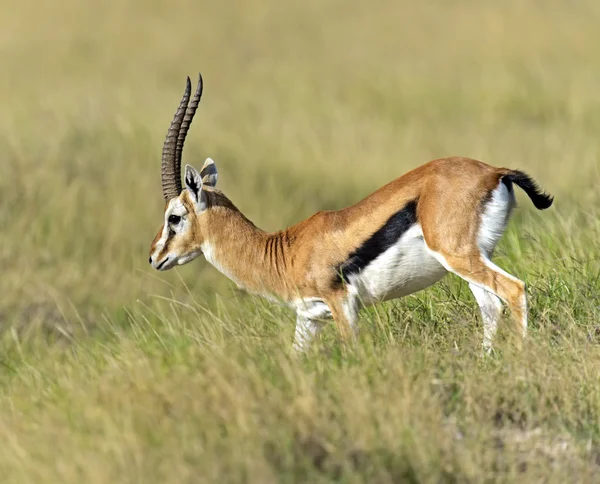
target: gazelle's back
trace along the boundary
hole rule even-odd
[[[395,294],[404,295],[421,289],[439,280],[446,272],[440,264],[427,253],[424,238],[431,238],[431,244],[436,245],[439,237],[459,239],[470,230],[477,230],[480,212],[476,206],[482,198],[482,192],[491,193],[498,185],[501,174],[497,169],[478,161],[466,158],[447,158],[432,161],[409,172],[389,183],[350,207],[337,211],[320,212],[306,220],[288,229],[296,245],[297,256],[294,276],[297,280],[297,287],[307,287],[308,293],[335,290],[352,279],[358,285],[368,287],[392,285],[388,288],[365,293],[365,298],[376,300]],[[422,275],[409,276],[407,271],[421,271]],[[407,279],[405,286],[394,278]],[[359,283],[355,274],[365,272],[362,276]],[[370,284],[365,278],[374,280]]]

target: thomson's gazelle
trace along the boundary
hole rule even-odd
[[[539,210],[551,207],[553,198],[539,189],[535,182],[522,171],[494,167],[472,159],[456,157],[439,159],[426,163],[384,186],[354,205],[338,211],[323,211],[287,229],[272,233],[262,231],[246,218],[222,192],[216,189],[217,168],[209,158],[200,171],[187,164],[185,168],[185,189],[180,180],[181,157],[186,135],[202,94],[202,77],[190,103],[191,85],[188,77],[185,93],[168,131],[162,153],[162,188],[166,204],[163,224],[150,247],[150,264],[158,270],[167,270],[190,261],[201,255],[240,287],[254,293],[282,300],[297,311],[294,348],[304,350],[322,327],[322,319],[333,318],[343,339],[347,340],[356,335],[358,306],[405,296],[430,286],[450,271],[466,280],[481,310],[484,330],[483,345],[489,351],[502,310],[502,300],[510,309],[519,335],[525,338],[527,329],[526,285],[491,262],[491,255],[503,233],[515,203],[514,186],[522,188]]]

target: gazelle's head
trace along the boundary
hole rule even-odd
[[[181,158],[186,135],[195,113],[202,94],[203,82],[199,75],[198,87],[190,103],[191,83],[188,77],[185,92],[167,134],[162,153],[162,187],[166,205],[163,224],[151,245],[149,262],[155,269],[164,270],[189,262],[201,254],[205,231],[205,214],[216,194],[213,190],[217,180],[217,171],[214,163],[209,157],[200,172],[188,164],[185,168],[185,189],[181,183]]]

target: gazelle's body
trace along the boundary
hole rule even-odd
[[[276,233],[266,233],[251,223],[215,185],[217,178],[215,164],[209,158],[200,173],[190,166],[186,166],[186,189],[173,185],[171,191],[164,189],[167,202],[163,226],[152,244],[150,262],[156,269],[166,269],[188,262],[201,254],[220,271],[241,287],[251,292],[283,301],[295,308],[297,315],[295,347],[304,350],[321,327],[323,319],[334,318],[343,339],[347,339],[357,332],[356,321],[360,305],[406,296],[432,285],[451,271],[467,281],[481,309],[484,326],[484,347],[490,347],[502,309],[501,299],[510,307],[520,335],[525,336],[527,327],[525,284],[496,266],[489,259],[503,233],[515,203],[514,183],[524,189],[537,207],[541,209],[551,206],[552,198],[540,191],[532,180],[522,172],[495,167],[467,158],[446,158],[432,161],[409,172],[381,188],[354,205],[343,210],[319,212],[303,222]],[[169,154],[166,141],[163,153],[163,188],[165,184],[165,151]]]

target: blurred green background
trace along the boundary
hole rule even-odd
[[[207,156],[214,157],[220,171],[219,185],[250,219],[266,230],[292,225],[320,209],[344,208],[409,169],[436,157],[460,155],[478,158],[495,165],[524,168],[558,197],[557,211],[570,197],[585,205],[596,202],[600,117],[598,80],[600,61],[593,46],[600,45],[596,2],[438,2],[230,2],[62,1],[58,3],[3,2],[0,17],[0,77],[1,223],[2,308],[13,310],[36,304],[100,305],[114,308],[150,294],[178,291],[180,277],[193,289],[223,289],[223,278],[201,261],[170,274],[155,274],[147,264],[147,249],[161,223],[162,203],[159,166],[163,138],[188,76],[194,78],[200,70],[206,79],[205,95],[187,142],[184,161],[200,167]],[[524,230],[541,231],[543,226],[530,224]]]
[[[231,480],[336,479],[308,458],[304,470],[258,458],[252,453],[277,433],[276,446],[307,431],[291,413],[266,423],[256,415],[274,415],[297,399],[298,380],[308,385],[304,396],[329,415],[314,418],[331,424],[327,440],[337,450],[351,433],[377,465],[346,471],[347,454],[341,453],[341,479],[399,482],[390,462],[417,462],[404,476],[414,482],[491,478],[495,461],[474,458],[485,445],[479,435],[466,440],[448,465],[451,437],[439,437],[439,448],[420,437],[387,455],[377,454],[375,443],[397,442],[395,437],[368,433],[370,418],[380,418],[400,433],[416,425],[442,436],[442,417],[427,427],[431,415],[450,417],[492,435],[494,413],[511,394],[517,408],[528,407],[533,429],[541,422],[576,435],[587,467],[598,430],[597,352],[587,345],[598,321],[600,98],[600,3],[593,1],[337,1],[140,1],[10,0],[0,3],[0,327],[4,335],[0,428],[10,437],[0,467],[17,482],[109,482],[151,482],[158,474],[175,482],[228,475]],[[521,205],[498,251],[498,264],[529,283],[533,338],[539,355],[518,360],[528,386],[555,372],[561,384],[529,397],[505,371],[507,362],[483,364],[476,358],[481,332],[476,307],[465,286],[453,278],[424,292],[362,316],[377,349],[356,349],[357,368],[347,370],[332,340],[327,355],[317,355],[314,365],[287,360],[293,329],[293,314],[236,292],[228,281],[202,259],[167,273],[154,272],[147,263],[149,246],[163,219],[160,160],[163,139],[189,74],[193,80],[202,71],[205,93],[187,140],[183,161],[199,168],[208,155],[218,163],[219,186],[256,225],[269,231],[296,223],[320,209],[338,209],[353,203],[404,172],[436,157],[460,155],[527,171],[557,198],[549,211],[537,213],[523,193],[517,195]],[[246,437],[225,431],[229,417],[219,417],[218,406],[203,402],[211,382],[226,380],[233,372],[240,387],[255,381],[240,409],[253,444],[239,447]],[[409,402],[396,421],[384,368],[411,356],[415,363],[398,373],[428,383],[395,396],[428,403],[411,415]],[[199,430],[172,434],[168,422],[155,437],[145,434],[163,412],[150,395],[157,391],[197,401],[173,422]],[[124,409],[142,420],[112,428],[89,414],[111,415]],[[271,382],[297,382],[282,393],[280,404],[260,410]],[[166,451],[186,448],[195,434],[200,439],[194,449],[208,460],[178,460]],[[324,384],[358,381],[352,400],[356,407],[340,418],[346,387]],[[203,434],[194,414],[222,421],[212,434]],[[463,357],[465,367],[443,376],[432,374]],[[130,373],[140,377],[145,390],[128,395]],[[453,388],[442,398],[429,384],[436,378]],[[98,376],[114,363],[118,371],[109,383]],[[72,461],[58,461],[54,445],[63,430],[59,454],[73,456]],[[301,462],[311,452],[300,445],[300,455],[280,462]],[[113,387],[123,402],[94,392]],[[366,421],[347,427],[358,407]],[[239,474],[225,474],[231,462],[239,463]],[[147,374],[134,369],[138,360],[148,363]],[[518,472],[520,460],[514,458],[507,472]],[[560,360],[585,354],[587,362]],[[457,347],[471,356],[452,357]],[[178,311],[181,306],[195,309],[192,315]],[[578,398],[582,408],[567,406]],[[204,388],[196,400],[193,388]]]

